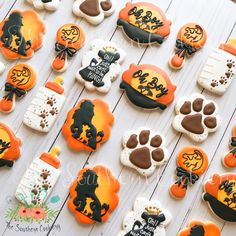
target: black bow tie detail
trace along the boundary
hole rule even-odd
[[[231,140],[231,146],[234,147],[230,152],[230,153],[234,154],[235,158],[236,156],[236,137],[232,137]]]
[[[196,174],[189,172],[184,169],[180,167],[177,167],[176,172],[177,170],[177,175],[179,178],[177,182],[176,182],[178,185],[179,187],[182,183],[183,184],[183,188],[186,188],[186,190],[189,183],[194,184],[195,184],[195,183],[199,178],[200,177]]]
[[[197,51],[196,48],[193,47],[188,44],[181,41],[182,40],[177,39],[176,42],[176,48],[180,50],[177,50],[177,55],[183,54],[181,56],[181,57],[185,57],[186,53],[189,55],[191,55]]]
[[[73,57],[77,51],[76,49],[71,47],[67,47],[64,45],[57,43],[55,45],[55,51],[58,52],[59,52],[57,56],[58,57],[62,59],[63,60],[65,60],[67,54],[69,57]]]
[[[3,97],[7,100],[8,100],[12,101],[13,99],[14,93],[17,97],[21,97],[26,94],[26,90],[18,88],[13,85],[9,83],[6,83],[5,86],[5,91],[8,92],[10,92],[5,96]]]

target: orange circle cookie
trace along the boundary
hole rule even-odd
[[[73,24],[66,24],[59,28],[57,32],[57,41],[55,45],[55,50],[57,54],[57,55],[53,62],[52,63],[52,68],[56,71],[61,72],[65,71],[68,65],[67,58],[69,57],[73,57],[76,53],[84,44],[85,39],[85,35],[83,30],[80,26]]]
[[[84,150],[91,152],[97,150],[101,144],[107,141],[110,135],[110,129],[113,124],[114,120],[114,116],[109,110],[108,105],[101,100],[97,99],[95,100],[81,100],[74,108],[70,110],[67,116],[66,122],[63,127],[62,130],[63,135],[65,136],[67,140],[68,146],[75,150],[79,151]]]
[[[4,20],[0,23],[0,48],[4,56],[10,59],[25,58],[23,59],[29,58],[33,55],[35,51],[41,47],[43,42],[43,36],[45,33],[45,26],[43,22],[35,11],[31,10],[23,11],[15,10],[10,13],[9,17]]]
[[[96,222],[104,222],[108,219],[110,214],[118,205],[119,199],[117,194],[120,188],[119,182],[116,178],[112,176],[110,170],[102,166],[97,166],[93,168],[85,168],[80,171],[76,180],[72,184],[70,188],[70,198],[68,204],[69,209],[75,214],[77,220],[82,223],[86,224],[90,224]]]
[[[21,140],[15,136],[15,135],[11,129],[4,124],[0,122],[0,167],[6,166],[11,167],[13,166],[15,160],[17,160],[20,156],[20,150]]]
[[[33,88],[36,82],[37,78],[36,74],[33,68],[27,64],[18,64],[14,66],[9,70],[7,78],[7,82],[5,84],[5,91],[7,94],[0,101],[0,111],[8,113],[9,112],[13,111],[15,107],[15,101],[16,97],[20,97],[24,96],[27,92],[27,90],[29,90]]]
[[[194,184],[199,178],[199,176],[205,172],[208,166],[208,157],[207,155],[201,148],[193,146],[189,146],[182,149],[179,153],[177,159],[177,167],[176,171],[178,180],[177,181],[177,182],[170,187],[170,194],[175,198],[180,199],[185,197],[187,190],[188,185],[190,184]]]
[[[191,221],[187,228],[183,229],[179,232],[177,236],[220,236],[221,234],[220,228],[215,224],[211,222],[193,221]]]

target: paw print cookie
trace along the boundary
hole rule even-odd
[[[113,0],[75,0],[73,7],[73,13],[77,16],[85,18],[88,22],[94,25],[97,25],[103,22],[104,18],[109,16],[113,14],[115,10],[114,4]]]
[[[135,200],[133,211],[129,212],[124,219],[123,224],[123,230],[117,234],[120,236],[142,236],[146,235],[155,236],[166,236],[166,232],[165,227],[172,221],[172,217],[169,211],[163,208],[160,202],[156,200],[150,200],[140,197]]]
[[[119,75],[121,71],[121,67],[120,65],[123,61],[125,57],[125,52],[121,49],[116,46],[113,42],[106,42],[102,40],[98,39],[93,41],[92,46],[92,50],[84,54],[82,62],[82,68],[80,68],[76,74],[76,78],[80,83],[84,84],[87,89],[91,91],[96,90],[103,93],[107,93],[111,87],[111,82],[115,80]]]
[[[39,49],[42,45],[43,41],[43,37],[45,33],[45,26],[43,22],[35,11],[31,10],[23,11],[15,10],[10,13],[9,17],[4,20],[0,23],[0,49],[2,53],[6,58],[11,59],[27,59],[33,56],[34,52]]]
[[[176,90],[176,86],[172,84],[168,75],[164,71],[159,68],[155,66],[146,64],[140,65],[131,64],[129,69],[123,73],[122,78],[122,83],[120,84],[120,88],[125,90],[128,98],[133,104],[139,107],[146,109],[151,110],[159,108],[162,110],[166,109],[168,104],[170,104],[174,99],[174,91]]]
[[[177,160],[177,169],[176,167],[177,182],[170,187],[169,191],[172,197],[176,198],[177,199],[181,199],[185,197],[187,191],[188,185],[192,185],[196,183],[199,179],[200,175],[201,175],[205,172],[208,167],[208,163],[209,163],[207,154],[200,148],[198,147],[190,146],[184,148],[179,152]]]
[[[123,150],[120,157],[122,164],[129,167],[137,170],[141,175],[148,176],[152,175],[156,169],[156,167],[163,165],[167,160],[169,155],[167,150],[165,146],[165,139],[159,134],[152,131],[148,128],[143,127],[135,131],[131,131],[126,133],[123,139]]]
[[[102,143],[106,142],[110,136],[110,130],[113,124],[114,120],[114,116],[109,110],[109,108],[107,104],[101,100],[98,99],[94,100],[81,100],[74,108],[70,110],[67,116],[66,122],[62,128],[62,132],[66,139],[69,147],[77,151],[85,150],[90,152],[95,151],[100,147]]]
[[[45,9],[50,11],[54,11],[58,9],[60,2],[60,0],[26,0],[27,2],[31,4],[37,9],[41,10]]]
[[[223,95],[227,90],[230,86],[236,73],[236,38],[234,39],[230,39],[226,44],[222,44],[211,53],[206,62],[204,66],[198,79],[199,85],[211,92],[218,95]]]
[[[85,224],[91,224],[95,222],[103,223],[103,222],[107,221],[111,213],[118,207],[119,201],[118,192],[120,188],[120,184],[118,180],[114,177],[109,169],[103,166],[97,166],[93,168],[85,168],[80,171],[77,178],[70,187],[70,198],[68,204],[70,210],[75,216],[78,221]]]
[[[220,218],[225,221],[234,222],[236,222],[236,174],[234,173],[227,173],[223,174],[214,174],[212,178],[207,181],[204,185],[204,187],[203,200],[206,201],[211,210],[214,214]]]
[[[156,43],[162,44],[164,40],[170,33],[171,21],[167,20],[164,12],[158,7],[153,4],[144,2],[133,3],[129,2],[119,13],[119,18],[116,24],[124,29],[123,30],[127,36],[129,38],[133,41],[144,45],[148,45]]]
[[[207,100],[202,94],[192,94],[190,98],[184,97],[180,99],[176,105],[175,109],[176,113],[176,116],[173,121],[173,125],[174,129],[189,136],[193,141],[198,142],[204,142],[207,138],[209,133],[215,132],[220,126],[221,120],[218,114],[217,115],[218,110],[218,106],[215,102],[211,100]]]
[[[219,227],[215,224],[211,222],[207,221],[206,222],[195,220],[197,221],[191,221],[188,226],[187,228],[183,229],[179,232],[177,236],[221,236],[221,231]]]

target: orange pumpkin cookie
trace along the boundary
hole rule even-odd
[[[0,48],[4,56],[10,59],[29,58],[33,55],[35,51],[41,47],[43,42],[43,36],[45,33],[45,26],[44,24],[35,11],[31,10],[23,11],[15,10],[10,13],[9,17],[4,20],[0,23]]]
[[[179,153],[177,159],[177,170],[176,168],[177,178],[178,178],[177,182],[170,187],[170,193],[174,198],[181,199],[185,197],[187,190],[188,185],[190,184],[194,184],[199,178],[199,176],[205,172],[208,166],[208,157],[207,155],[201,148],[193,146],[189,146],[182,149]]]
[[[69,209],[75,214],[77,220],[82,223],[89,224],[96,222],[103,222],[108,220],[110,214],[118,205],[119,199],[117,194],[120,188],[119,182],[116,178],[112,176],[110,170],[102,166],[97,166],[93,168],[85,168],[80,171],[76,180],[72,184],[70,188],[70,198],[68,204]]]
[[[229,168],[235,168],[236,166],[236,125],[233,129],[233,135],[230,142],[230,146],[233,148],[228,153],[223,156],[223,162],[224,166],[228,167]]]
[[[219,228],[216,224],[212,223],[213,222],[191,221],[187,228],[183,229],[179,232],[177,236],[220,236],[221,234],[221,232]]]
[[[55,50],[57,54],[57,55],[53,62],[52,63],[52,67],[55,71],[62,72],[66,70],[68,65],[68,57],[73,57],[76,53],[84,44],[85,39],[85,35],[83,30],[80,26],[73,24],[66,24],[62,26],[61,26],[57,32],[57,41],[55,45]]]
[[[27,64],[18,64],[14,66],[13,66],[8,73],[7,80],[5,84],[5,91],[7,94],[0,101],[0,111],[8,113],[14,110],[15,106],[15,101],[16,97],[20,97],[24,96],[27,92],[27,90],[29,90],[34,87],[37,77],[35,72],[33,68]]]
[[[236,174],[234,173],[227,173],[223,174],[214,174],[212,178],[205,183],[204,188],[203,200],[207,202],[209,206],[213,213],[223,220],[231,222],[236,222]]]
[[[171,58],[169,62],[170,67],[174,69],[181,69],[183,66],[185,61],[185,57],[188,55],[189,56],[195,53],[198,49],[202,48],[205,44],[207,39],[207,36],[205,30],[199,25],[195,23],[189,23],[183,26],[182,26],[178,34],[176,42],[176,52]]]
[[[159,108],[162,110],[166,109],[167,105],[171,103],[174,99],[174,93],[176,86],[172,84],[168,75],[164,71],[157,67],[153,65],[148,65],[146,64],[142,65],[138,65],[132,64],[128,70],[123,73],[122,78],[122,83],[120,84],[120,88],[125,90],[128,97],[131,102],[135,105],[142,108],[147,109],[154,109]]]
[[[74,108],[70,110],[67,116],[66,122],[63,127],[62,130],[63,135],[65,136],[67,140],[68,146],[77,151],[84,150],[91,152],[97,150],[101,144],[107,141],[110,135],[110,129],[113,124],[114,120],[114,116],[109,110],[108,105],[101,100],[98,99],[94,100],[81,100]]]
[[[162,44],[164,40],[170,33],[171,21],[167,20],[164,12],[158,7],[153,4],[144,2],[139,2],[137,3],[127,3],[125,7],[121,10],[119,14],[119,18],[117,22],[117,25],[122,27],[127,36],[132,40],[141,44],[147,45],[155,43]]]
[[[11,167],[13,166],[15,160],[17,160],[20,156],[20,150],[21,140],[15,136],[15,135],[11,129],[4,124],[0,122],[0,167],[6,166]]]

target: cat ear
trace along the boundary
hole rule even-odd
[[[120,59],[120,54],[118,53],[117,52],[114,56],[114,61],[116,61]]]
[[[103,59],[104,59],[105,52],[102,50],[101,49],[98,53],[98,56]]]

